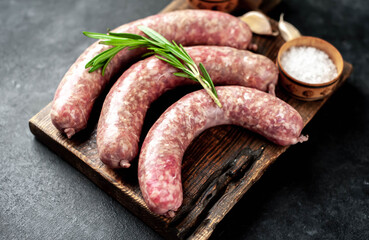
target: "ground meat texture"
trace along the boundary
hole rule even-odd
[[[276,144],[283,145],[288,145],[307,140],[307,137],[300,135],[303,128],[303,121],[300,115],[293,107],[276,97],[255,89],[238,86],[225,86],[223,87],[216,87],[220,101],[224,105],[220,109],[207,94],[204,90],[196,91],[185,96],[165,111],[152,127],[145,138],[140,155],[138,169],[139,184],[145,201],[150,209],[157,214],[169,216],[174,216],[176,210],[181,206],[183,196],[181,178],[181,165],[184,152],[193,139],[204,130],[211,127],[224,124],[238,125],[260,134]]]
[[[140,49],[130,50],[126,49],[121,51],[112,59],[105,72],[105,76],[101,76],[101,69],[90,74],[85,68],[86,63],[98,54],[110,47],[95,43],[85,50],[82,54],[70,68],[63,78],[55,94],[51,112],[51,120],[55,127],[66,134],[69,139],[72,136],[77,132],[85,128],[95,100],[100,94],[111,78],[117,74],[133,59],[141,55],[144,50]],[[228,46],[240,49],[246,49],[250,43],[252,34],[247,24],[235,17],[229,14],[215,11],[201,10],[182,10],[168,13],[155,15],[120,26],[112,31],[120,33],[123,32],[129,33],[142,34],[137,27],[141,25],[149,27],[157,31],[170,41],[173,40],[183,45],[211,45]]]
[[[151,103],[166,91],[181,85],[188,84],[198,84],[192,80],[172,75],[179,70],[153,56],[133,65],[120,77],[110,91],[105,100],[101,113],[98,125],[97,136],[97,144],[100,159],[111,168],[129,167],[132,160],[137,156],[139,149],[139,140],[144,119],[147,110]],[[278,71],[275,64],[271,60],[264,56],[252,53],[246,50],[239,50],[228,47],[206,46],[197,46],[195,47],[187,47],[186,50],[196,63],[202,62],[216,85],[238,85],[251,87],[266,91],[271,91],[274,95],[274,87],[277,82],[278,76]]]

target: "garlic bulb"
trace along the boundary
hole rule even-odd
[[[278,31],[274,32],[272,30],[271,24],[266,16],[260,12],[256,11],[251,11],[247,13],[240,17],[240,19],[248,24],[252,32],[257,34],[264,35],[271,35],[276,36],[280,33]]]
[[[282,37],[285,41],[287,41],[300,37],[301,35],[298,29],[291,24],[283,20],[284,15],[283,12],[280,16],[280,21],[279,19],[278,27]]]

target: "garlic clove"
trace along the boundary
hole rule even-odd
[[[276,36],[280,33],[278,31],[274,32],[272,30],[271,24],[266,16],[260,12],[256,11],[250,11],[240,17],[240,19],[248,24],[252,32],[257,34],[264,35],[269,35]]]
[[[284,15],[283,12],[280,16],[280,19],[278,25],[279,30],[283,39],[286,41],[292,40],[301,36],[301,34],[298,29],[291,24],[283,20]]]

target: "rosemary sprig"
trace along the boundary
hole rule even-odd
[[[208,73],[202,63],[200,63],[198,68],[196,64],[185,50],[181,44],[177,45],[174,41],[170,42],[156,31],[144,26],[138,26],[139,29],[149,37],[146,37],[134,34],[124,33],[114,33],[110,32],[107,34],[88,32],[83,32],[84,35],[90,38],[105,40],[100,42],[100,44],[109,45],[113,46],[113,47],[97,55],[86,64],[84,68],[90,68],[88,72],[93,72],[102,67],[102,75],[105,75],[105,70],[110,61],[117,53],[125,48],[133,49],[142,47],[146,47],[150,51],[143,56],[155,54],[154,55],[158,58],[168,63],[181,71],[173,74],[177,76],[188,78],[200,83],[214,101],[219,107],[222,107],[217,94],[213,83]]]

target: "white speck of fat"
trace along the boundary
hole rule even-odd
[[[75,120],[75,109],[73,109],[70,113],[70,114],[73,120],[74,118]]]
[[[156,61],[153,60],[157,60],[156,59],[152,59],[148,61],[146,67],[147,70],[151,72],[151,70],[155,68],[156,64],[155,66]]]
[[[238,98],[237,100],[237,104],[240,105],[244,102],[241,98]]]
[[[285,113],[283,111],[279,111],[277,115],[278,118],[284,118],[285,117]]]
[[[153,190],[155,191],[152,191],[150,195],[152,199],[153,198],[157,197],[160,193],[157,189],[155,189]]]
[[[187,139],[191,139],[192,137],[192,133],[187,133]]]
[[[250,100],[251,98],[250,94],[248,94],[247,92],[243,94],[245,95],[243,96],[244,100]],[[240,100],[242,101],[241,98]]]

